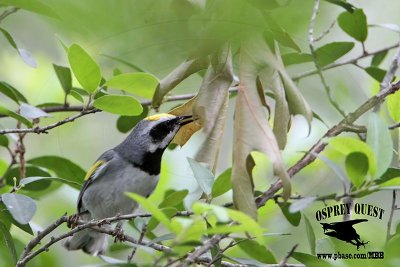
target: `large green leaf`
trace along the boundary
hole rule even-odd
[[[9,43],[18,53],[26,64],[34,68],[38,67],[37,66],[36,60],[34,58],[31,54],[31,53],[24,49],[19,48],[16,43],[12,37],[9,32],[2,28],[0,28],[0,33],[1,31]]]
[[[97,108],[111,113],[116,114],[127,116],[135,116],[140,115],[143,111],[141,103],[133,97],[124,95],[106,95],[95,99],[93,106]]]
[[[304,215],[303,215],[305,223],[306,229],[307,237],[309,244],[311,253],[314,255],[315,255],[316,251],[316,240],[314,231],[312,226],[308,218]]]
[[[371,60],[371,66],[375,66],[376,67],[380,65],[387,55],[389,51],[390,50],[385,50],[383,51],[378,53],[373,56]]]
[[[20,101],[23,102],[27,103],[27,101],[25,97],[16,89],[7,83],[3,81],[0,81],[0,92],[8,97],[18,104],[19,104]]]
[[[386,104],[389,112],[389,114],[393,121],[398,122],[400,122],[400,111],[399,113],[400,107],[400,94],[398,93],[390,95],[387,98]]]
[[[15,193],[6,193],[2,195],[1,196],[2,200],[8,210],[16,221],[22,224],[26,224],[29,223],[36,211],[36,205],[35,203],[30,197],[23,195]]]
[[[148,116],[149,109],[147,105],[142,105],[142,108],[143,110],[141,114],[137,116],[120,116],[117,120],[117,128],[120,132],[125,133],[129,132],[136,124]]]
[[[65,94],[69,94],[72,88],[72,78],[70,69],[67,67],[60,66],[55,64],[53,64],[53,67],[56,74],[61,85],[63,90],[64,90]]]
[[[4,203],[0,202],[0,222],[2,222],[8,229],[13,225],[17,227],[23,231],[29,234],[29,235],[33,235],[33,232],[29,224],[21,224],[15,220],[7,209]]]
[[[68,159],[57,156],[42,156],[28,160],[28,163],[48,169],[52,171],[59,177],[65,179],[74,183],[82,184],[83,181],[86,174],[85,170],[84,170],[79,166],[73,162]],[[39,175],[30,175],[33,176],[41,176]]]
[[[176,191],[170,194],[159,204],[159,208],[172,207],[181,204],[184,199],[188,194],[189,191],[185,189],[186,190],[182,190]]]
[[[244,241],[240,240],[237,239],[238,245],[244,252],[252,258],[260,262],[268,264],[272,264],[277,263],[275,257],[270,250],[266,247],[254,241],[249,239]]]
[[[212,197],[214,198],[219,196],[225,193],[231,189],[231,178],[232,170],[233,169],[229,168],[227,169],[217,177],[213,185],[212,190]]]
[[[0,221],[0,257],[2,260],[2,262],[5,262],[7,266],[8,265],[12,266],[16,265],[17,259],[17,255],[12,237],[9,231],[6,226],[2,223]]]
[[[313,61],[313,58],[311,54],[297,53],[286,53],[288,54],[283,54],[282,57],[283,62],[285,65],[286,66],[295,64],[299,64]]]
[[[53,18],[59,18],[59,16],[55,13],[53,9],[47,5],[42,3],[41,1],[33,0],[0,0],[0,5],[13,6],[42,15],[47,16]]]
[[[368,33],[367,19],[362,9],[356,9],[351,13],[349,12],[345,12],[341,13],[338,17],[338,23],[339,25],[342,29],[344,31],[349,35],[358,41],[363,42],[367,39]]]
[[[375,175],[377,168],[377,162],[374,154],[371,148],[365,143],[359,140],[353,138],[345,137],[336,137],[329,141],[329,144],[331,148],[336,150],[342,154],[346,156],[351,153],[354,152],[360,152],[366,155],[368,159],[369,173],[373,176]]]
[[[212,189],[214,181],[214,176],[212,172],[206,167],[202,165],[198,162],[190,158],[187,158],[193,172],[195,178],[200,187],[206,195],[210,196],[211,194]]]
[[[20,185],[22,185],[24,186],[28,184],[37,182],[38,181],[46,180],[55,181],[70,185],[71,186],[77,189],[81,189],[82,185],[81,183],[74,182],[69,180],[56,177],[28,177],[20,180]]]
[[[9,141],[6,135],[0,135],[0,146],[4,147],[8,147],[9,143]]]
[[[97,64],[83,48],[76,44],[73,44],[68,50],[68,57],[71,68],[75,76],[83,88],[90,93],[92,93],[96,90],[100,83],[101,79],[101,75],[99,66]]]
[[[36,119],[43,117],[51,117],[51,115],[45,112],[41,109],[31,105],[24,103],[23,102],[20,106],[20,115],[31,120]]]
[[[374,112],[370,114],[368,126],[367,139],[367,143],[372,149],[375,155],[376,160],[377,168],[374,178],[379,178],[387,170],[390,165],[392,161],[393,155],[393,144],[390,132],[386,123],[379,115]]]
[[[382,82],[386,74],[386,71],[378,67],[374,66],[371,66],[364,69],[367,73],[368,74],[377,81],[380,82]]]
[[[315,51],[316,53],[317,60],[320,67],[323,67],[334,62],[349,52],[354,47],[354,43],[350,42],[333,42],[328,44],[327,44],[319,48]]]
[[[0,106],[0,113],[1,115],[5,115],[15,119],[28,127],[32,127],[32,123],[27,119],[19,114],[16,113],[2,106]]]
[[[144,98],[151,99],[153,95],[158,84],[158,80],[152,75],[148,73],[136,72],[138,73],[126,73],[115,76],[108,80],[104,85],[112,88],[124,90],[125,91]]]
[[[290,208],[291,203],[285,202],[287,203],[278,203],[279,206],[283,214],[290,224],[294,226],[298,226],[301,220],[301,213],[299,212],[298,211],[293,213],[289,211],[289,206]]]
[[[365,180],[367,172],[368,172],[368,158],[364,153],[358,152],[353,152],[349,154],[348,154],[345,161],[346,171],[348,176],[350,180],[356,187],[360,187]]]

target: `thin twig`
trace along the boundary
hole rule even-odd
[[[317,74],[319,75],[320,79],[328,97],[328,99],[332,106],[344,117],[345,117],[345,113],[335,101],[330,88],[326,81],[321,69],[314,45],[315,41],[314,36],[314,28],[315,22],[319,9],[319,0],[315,0],[314,6],[310,22],[308,34],[308,40],[311,53],[311,54],[313,58],[314,64],[317,70]]]
[[[395,76],[395,74],[398,69],[400,65],[400,43],[397,45],[399,46],[397,51],[392,60],[388,70],[387,71],[380,85],[380,90],[383,90],[388,87]],[[374,107],[374,112],[375,112],[379,111],[380,107],[380,104],[379,104]]]
[[[181,266],[183,267],[187,267],[196,262],[197,262],[200,257],[201,256],[209,250],[216,244],[220,242],[221,240],[227,236],[226,234],[222,235],[220,234],[216,234],[218,235],[215,235],[211,238],[206,241],[203,245],[198,248],[193,252],[188,255],[185,260],[182,264]]]
[[[375,55],[398,47],[398,46],[397,42],[396,44],[377,50],[373,52],[369,52],[368,54],[364,54],[364,53],[357,57],[352,59],[340,62],[330,64],[321,68],[322,72],[323,71],[335,68],[346,65],[356,65],[359,60],[368,57],[373,56]],[[318,70],[312,70],[301,74],[297,76],[292,77],[292,80],[297,81],[303,78],[318,74]]]
[[[386,242],[388,242],[390,240],[391,236],[391,227],[393,219],[393,217],[394,213],[397,208],[396,203],[397,194],[396,190],[393,190],[392,193],[392,201],[390,213],[389,218],[387,225],[387,229]]]
[[[18,11],[20,9],[15,7],[14,7],[9,9],[8,9],[3,12],[0,16],[0,22],[10,15]]]
[[[330,31],[334,26],[336,24],[336,20],[334,20],[328,28],[319,35],[321,36],[317,36],[319,37],[314,38],[314,42],[317,42],[324,38]]]
[[[295,244],[285,257],[282,259],[278,266],[281,267],[286,266],[289,259],[291,257],[298,246],[298,244]]]
[[[400,88],[400,82],[397,83],[388,88],[381,91],[377,94],[369,99],[353,112],[348,114],[342,121],[335,125],[326,132],[308,151],[298,162],[288,169],[288,173],[290,177],[292,177],[306,166],[312,163],[316,158],[318,154],[324,150],[327,145],[327,139],[334,137],[340,134],[345,131],[347,125],[352,125],[360,117],[379,103],[381,103],[387,96],[396,93]],[[278,181],[271,185],[269,189],[256,199],[257,205],[259,207],[263,206],[269,199],[273,198],[274,194],[282,188],[282,185],[280,181]]]

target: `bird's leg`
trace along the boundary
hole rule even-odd
[[[74,214],[70,216],[69,217],[67,221],[67,226],[72,229],[76,227],[78,223],[80,215],[81,214],[77,213],[75,214]]]
[[[123,224],[122,222],[118,222],[113,232],[113,236],[115,237],[114,242],[115,243],[119,241],[121,242],[125,241],[125,236],[124,232],[122,228],[122,224]]]

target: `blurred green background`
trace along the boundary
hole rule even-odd
[[[31,52],[38,63],[37,69],[27,66],[4,38],[0,38],[0,80],[5,81],[21,91],[33,105],[49,102],[63,103],[64,95],[52,67],[52,63],[67,66],[68,62],[60,41],[68,45],[77,43],[86,49],[98,62],[105,78],[113,77],[113,69],[118,68],[123,72],[133,71],[128,66],[104,56],[108,55],[131,62],[161,79],[191,54],[199,46],[205,43],[213,43],[213,38],[205,41],[204,36],[223,38],[228,30],[240,40],[249,32],[260,30],[256,18],[241,17],[242,10],[234,2],[225,1],[226,9],[223,14],[231,16],[231,20],[202,17],[188,18],[191,13],[202,7],[205,1],[192,0],[193,6],[183,0],[167,1],[102,0],[70,1],[54,0],[46,2],[58,15],[60,19],[54,19],[21,10],[1,22],[1,26],[10,32],[19,46]],[[89,115],[41,135],[31,134],[26,138],[26,158],[31,158],[44,155],[56,155],[70,159],[87,170],[102,152],[116,145],[125,137],[115,127],[118,116],[102,112],[93,115]],[[160,183],[151,198],[157,203],[161,200],[165,191],[170,188],[195,190],[197,185],[186,159],[194,155],[203,137],[201,133],[197,133],[182,149],[169,150],[164,154]],[[363,71],[353,66],[346,66],[325,72],[337,100],[347,113],[352,110],[377,91],[379,85]],[[309,253],[304,221],[297,227],[290,226],[273,200],[269,201],[266,206],[260,209],[260,221],[270,232],[291,233],[290,236],[271,237],[268,244],[278,259],[283,258],[294,244],[299,243],[298,251]],[[303,51],[308,52],[307,33],[313,2],[309,0],[293,0],[285,7],[273,10],[271,14],[282,27],[287,30]],[[341,186],[335,174],[318,160],[299,173],[293,181],[294,192],[304,196],[321,195],[341,191]],[[64,185],[52,193],[37,199],[38,210],[32,224],[34,231],[40,230],[65,212],[74,213],[78,191]],[[287,166],[292,165],[328,128],[318,120],[313,121],[312,130],[309,136],[304,118],[296,117],[293,121],[284,155]],[[357,228],[365,240],[370,240],[368,251],[380,250],[384,243],[391,198],[390,192],[382,191],[356,201],[378,205],[386,210],[383,220],[372,219],[366,225],[360,224]],[[340,120],[340,115],[330,106],[319,80],[315,75],[299,81],[298,86],[314,111],[330,126]],[[85,255],[81,252],[67,252],[58,244],[31,262],[28,266],[87,266],[102,262],[98,258]],[[395,0],[359,1],[350,1],[367,14],[369,24],[389,23],[400,24],[400,2]],[[367,51],[373,51],[398,42],[398,34],[379,28],[370,28],[366,45]],[[231,166],[232,124],[234,101],[232,97],[217,174]],[[257,154],[254,175],[257,190],[265,191],[272,182],[272,172],[268,161],[264,156]],[[327,28],[344,9],[322,1],[315,32],[319,33]],[[172,94],[191,93],[198,91],[202,78],[196,73],[177,87]],[[312,224],[318,239],[324,238],[321,227],[315,219],[315,211],[324,204],[319,202],[306,209],[306,213]],[[335,25],[330,32],[319,44],[336,41],[353,41]],[[210,35],[202,35],[207,18],[219,25],[222,32],[216,32]],[[314,68],[312,63],[291,66],[288,71],[294,76]],[[141,249],[134,259],[139,263],[151,261],[153,252]],[[41,119],[42,126],[54,122],[74,113],[53,113],[54,117]],[[12,232],[23,244],[32,237],[14,227]],[[0,94],[0,104],[14,110],[18,107]],[[14,120],[0,119],[1,128],[15,128]],[[363,51],[358,47],[341,60],[349,59],[358,55]],[[228,192],[215,202],[223,204],[232,200]],[[246,257],[243,252],[236,248],[230,252],[235,257]],[[161,111],[167,111],[179,102],[161,105]],[[0,159],[8,161],[10,155],[4,150],[0,150]],[[395,51],[391,51],[383,65],[387,66]],[[70,104],[80,104],[72,98],[69,98]],[[323,239],[321,247],[331,244]],[[343,249],[355,250],[345,243]],[[329,149],[323,155],[333,154]],[[374,263],[361,261],[367,266]],[[400,216],[396,216],[394,222],[398,222]],[[366,58],[361,63],[370,61]],[[59,232],[67,230],[63,227]]]

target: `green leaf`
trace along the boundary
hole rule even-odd
[[[177,211],[177,209],[172,207],[165,207],[167,208],[162,208],[161,211],[170,219],[176,215]],[[147,231],[151,231],[155,229],[158,225],[159,224],[159,220],[157,220],[153,215],[149,221],[147,227]]]
[[[69,94],[78,101],[82,103],[84,103],[84,99],[82,95],[76,90],[74,88],[72,89],[67,93]]]
[[[71,68],[75,76],[79,82],[82,86],[87,92],[92,93],[96,90],[99,85],[101,80],[101,76],[100,69],[96,62],[92,59],[88,53],[77,44],[73,44],[68,50],[68,57]]]
[[[120,132],[125,133],[129,132],[136,124],[148,116],[149,109],[147,105],[142,105],[142,108],[143,110],[141,114],[137,116],[120,116],[117,120],[117,128]]]
[[[161,208],[169,207],[173,207],[177,205],[181,204],[184,199],[188,194],[189,191],[185,189],[185,190],[176,191],[170,194],[160,203],[158,207]]]
[[[9,143],[9,141],[6,135],[0,135],[0,146],[7,147],[8,147]]]
[[[231,184],[230,180],[232,172],[232,170],[233,169],[229,168],[227,169],[217,177],[213,185],[211,194],[212,194],[213,199],[214,198],[224,194],[225,193],[230,190],[231,190]]]
[[[172,224],[169,218],[156,206],[151,201],[144,197],[136,194],[135,193],[127,192],[126,195],[136,201],[156,219],[171,231],[175,232],[174,226]]]
[[[5,161],[0,159],[0,177],[2,177],[4,175],[8,168],[8,163]]]
[[[265,34],[270,35],[272,35],[274,39],[282,45],[293,49],[300,53],[301,51],[299,47],[294,41],[291,36],[287,33],[287,31],[282,28],[281,27],[278,23],[274,21],[270,15],[265,15],[264,18],[266,20],[267,24],[267,29]]]
[[[43,117],[51,117],[51,115],[45,112],[41,109],[30,105],[25,103],[22,103],[20,107],[20,115],[31,120]]]
[[[389,50],[386,50],[382,51],[378,53],[373,56],[371,62],[371,66],[375,66],[376,67],[380,65],[387,55],[387,54]]]
[[[77,189],[81,189],[82,185],[81,183],[74,182],[69,180],[56,177],[28,177],[20,180],[20,185],[25,185],[39,181],[43,180],[47,180],[60,182],[64,184],[67,184]]]
[[[128,116],[135,116],[141,114],[143,111],[141,103],[133,97],[124,95],[107,95],[100,97],[95,100],[93,105],[97,108],[111,113],[116,114]]]
[[[58,178],[59,177],[65,179],[74,183],[82,184],[84,180],[85,174],[86,176],[86,171],[76,164],[68,159],[57,156],[43,156],[34,158],[27,161],[28,163],[48,169],[54,172]],[[40,175],[30,175],[33,176],[42,176]]]
[[[5,29],[1,28],[0,29],[0,30],[3,34],[9,43],[18,53],[26,64],[34,68],[38,67],[37,66],[37,64],[31,53],[24,49],[19,48],[16,43],[13,39],[12,37]]]
[[[295,253],[292,253],[292,257],[296,260],[308,267],[332,267],[332,266],[329,262],[322,260],[319,259],[315,256],[304,253],[297,252],[293,252]]]
[[[209,169],[198,162],[190,158],[187,158],[193,172],[195,178],[198,184],[205,194],[209,196],[211,193],[214,181],[214,176],[212,172]]]
[[[143,72],[147,72],[144,69],[132,63],[122,59],[112,56],[104,54],[101,55],[105,57],[106,57],[121,63],[127,66],[136,71]]]
[[[125,91],[147,99],[151,99],[153,95],[158,84],[158,80],[152,75],[147,73],[140,73],[126,73],[115,76],[108,80],[104,85],[113,88],[120,89]]]
[[[342,30],[352,37],[358,41],[363,42],[367,39],[368,33],[367,19],[362,9],[355,9],[352,13],[348,12],[344,12],[339,15],[338,18],[338,23]]]
[[[311,54],[299,53],[288,53],[283,55],[282,56],[282,60],[285,66],[287,66],[295,64],[299,64],[313,61],[313,58]]]
[[[16,265],[17,261],[17,254],[15,249],[14,242],[10,233],[6,226],[2,223],[0,221],[0,258],[4,261],[11,266],[12,265]]]
[[[270,250],[266,247],[252,240],[247,239],[249,240],[240,241],[242,240],[236,240],[238,243],[239,241],[238,246],[249,256],[254,259],[260,262],[268,264],[272,264],[277,263],[275,257]]]
[[[396,93],[397,94],[392,94],[387,97],[386,99],[387,99],[386,103],[390,117],[396,122],[400,122],[400,111],[399,113],[400,107],[400,94]]]
[[[369,146],[365,143],[359,140],[353,138],[345,137],[335,137],[329,141],[330,147],[334,149],[342,154],[346,156],[351,153],[354,152],[360,152],[366,155],[368,159],[368,162],[369,172],[372,176],[376,173],[377,167],[376,160],[373,152]]]
[[[400,177],[400,169],[398,168],[388,168],[385,173],[381,176],[379,180],[376,180],[377,183],[381,183],[389,180],[395,178]]]
[[[21,189],[24,193],[32,195],[31,193],[38,192],[40,192],[47,189],[51,186],[51,182],[45,180],[39,183],[31,184],[30,184]],[[4,177],[3,177],[8,185],[13,186],[14,184],[13,178],[16,177],[18,183],[20,180],[20,170],[19,166],[14,166],[5,173]],[[31,177],[31,176],[50,177],[51,175],[43,169],[36,166],[33,166],[29,164],[27,164],[26,169],[26,176]]]
[[[355,6],[354,6],[346,1],[347,0],[325,0],[325,1],[330,3],[341,7],[345,9],[349,12],[351,13],[356,9]]]
[[[15,119],[30,128],[31,126],[32,128],[32,124],[29,120],[22,116],[14,112],[9,110],[6,108],[2,106],[0,106],[0,113],[1,115],[5,115]]]
[[[316,240],[314,231],[312,226],[308,218],[304,215],[303,214],[305,223],[307,236],[310,248],[311,254],[315,255],[316,251]]]
[[[304,209],[313,203],[317,198],[315,197],[305,197],[301,199],[294,202],[290,204],[289,208],[289,212],[291,213],[295,213],[300,211]]]
[[[55,11],[50,7],[37,0],[0,0],[0,5],[4,5],[17,7],[22,9],[36,13],[42,15],[58,19],[59,17]]]
[[[393,155],[393,144],[390,132],[386,123],[377,113],[374,112],[370,114],[368,126],[367,139],[367,143],[372,149],[375,155],[376,160],[377,168],[374,178],[379,178],[387,170],[390,165],[392,161]]]
[[[333,42],[328,44],[327,44],[319,48],[315,51],[316,53],[317,60],[320,67],[323,67],[332,63],[349,52],[354,47],[354,43],[350,42]]]
[[[301,220],[301,213],[299,212],[292,213],[288,210],[291,204],[292,203],[286,202],[282,203],[278,203],[278,205],[280,208],[283,214],[290,224],[294,226],[298,226]]]
[[[69,94],[72,88],[72,78],[70,68],[61,66],[54,64],[53,65],[54,70],[63,89],[65,93],[65,94]]]
[[[368,158],[364,153],[358,152],[353,152],[349,154],[348,154],[345,161],[346,171],[348,176],[351,181],[356,187],[360,187],[364,181],[366,177],[366,175],[368,171]]]
[[[0,200],[0,222],[1,222],[7,226],[11,226],[11,224],[17,227],[23,231],[31,235],[33,235],[33,232],[29,224],[21,224],[15,220],[7,209],[5,205]]]
[[[386,71],[377,67],[373,66],[372,66],[364,69],[367,73],[368,74],[377,81],[380,82],[382,82],[386,74]]]
[[[400,177],[396,177],[389,180],[379,184],[380,189],[387,189],[396,190],[400,189]]]
[[[19,104],[20,101],[23,102],[27,103],[27,101],[25,97],[16,89],[10,85],[5,82],[1,81],[0,82],[0,92],[8,97],[18,104]]]
[[[34,201],[29,197],[24,195],[13,193],[6,193],[2,195],[1,196],[2,200],[8,210],[16,221],[22,224],[26,224],[29,223],[36,211],[36,205]]]

